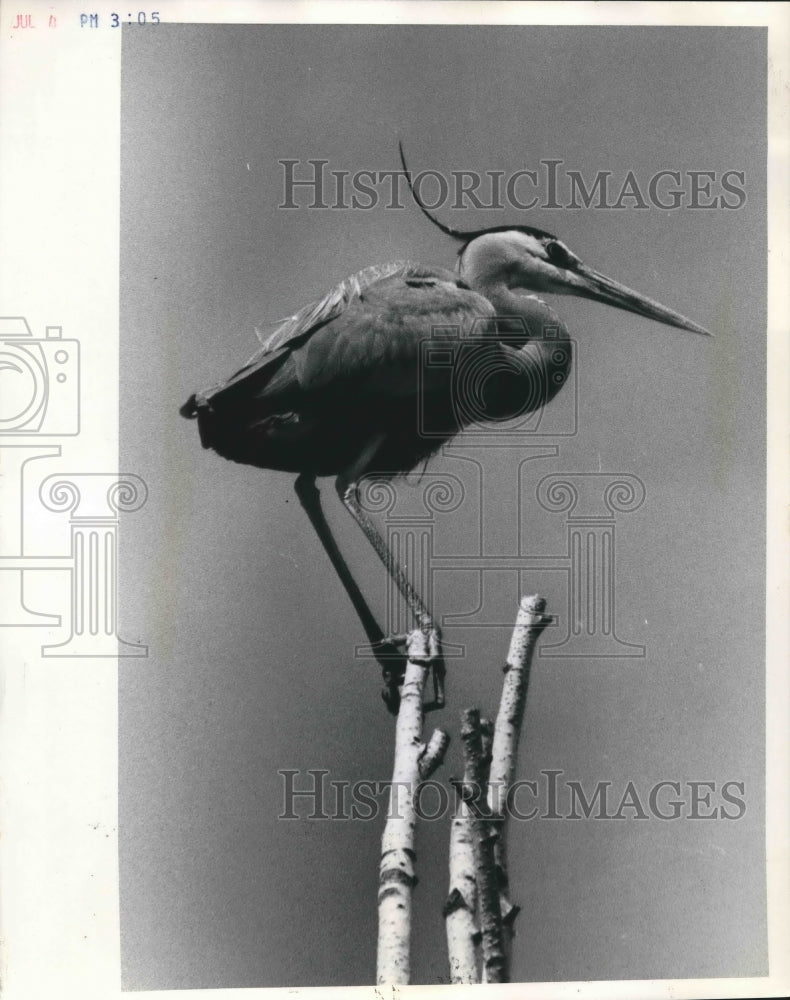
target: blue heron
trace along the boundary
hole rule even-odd
[[[324,296],[260,335],[261,347],[237,373],[209,389],[192,395],[180,410],[184,417],[197,419],[201,444],[227,459],[261,468],[297,472],[295,491],[351,600],[385,675],[384,701],[397,714],[404,663],[402,641],[383,632],[347,566],[325,518],[315,478],[334,475],[338,495],[375,550],[403,597],[418,628],[435,631],[435,620],[360,501],[359,484],[362,478],[404,475],[428,459],[475,418],[499,422],[544,406],[563,388],[572,364],[571,342],[563,321],[540,296],[546,294],[583,296],[688,331],[709,335],[700,325],[588,267],[559,237],[526,224],[460,231],[438,221],[414,190],[401,148],[403,168],[417,206],[432,223],[460,244],[455,270],[406,261],[369,266],[337,284]],[[444,704],[443,666],[439,655],[433,669],[434,699],[425,709]],[[434,366],[424,362],[434,347],[450,354],[453,363]]]

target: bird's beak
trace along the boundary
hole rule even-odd
[[[573,294],[588,298],[653,319],[661,323],[707,336],[712,336],[707,330],[675,311],[597,272],[580,262],[573,271],[565,272]]]

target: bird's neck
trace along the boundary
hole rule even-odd
[[[565,324],[551,306],[537,295],[521,289],[517,291],[501,280],[469,282],[471,287],[488,299],[495,309],[498,317],[507,318],[511,317],[523,320],[528,332],[525,340],[552,341],[568,339],[568,332]]]
[[[535,295],[524,291],[515,291],[503,281],[480,282],[472,286],[489,300],[495,308],[499,316],[522,316],[529,324],[530,320],[540,320],[548,307],[545,302]],[[533,336],[539,336],[539,326],[537,331],[533,332]]]
[[[459,258],[458,267],[460,275],[471,288],[486,297],[496,310],[498,317],[519,317],[525,321],[529,330],[529,339],[542,338],[543,328],[547,320],[553,328],[559,327],[561,338],[568,338],[565,327],[551,308],[542,300],[524,288],[515,289],[508,281],[508,269],[503,267],[498,258],[489,254],[475,253],[472,246]]]
[[[486,297],[496,310],[497,316],[495,323],[501,343],[509,349],[516,349],[523,362],[533,373],[532,383],[538,394],[535,403],[543,406],[558,393],[567,380],[573,363],[573,344],[569,337],[566,325],[554,310],[542,299],[525,291],[516,292],[503,281],[478,281],[474,289]],[[524,391],[521,379],[505,369],[493,394],[500,402],[503,413],[508,414],[515,401],[520,403]]]

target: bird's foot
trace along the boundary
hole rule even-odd
[[[404,680],[407,658],[407,635],[399,635],[385,636],[372,646],[373,653],[382,669],[384,684],[381,695],[389,712],[394,715],[398,714],[401,698],[400,691]]]
[[[407,656],[407,645],[408,635],[404,633],[384,636],[378,641],[372,644],[372,650],[377,660],[383,667],[387,662],[401,660],[405,660]]]
[[[420,659],[431,672],[433,691],[433,700],[423,703],[423,711],[426,713],[443,708],[445,704],[445,677],[446,671],[441,644],[441,633],[439,628],[433,624],[433,619],[426,613],[420,620],[420,627],[426,637],[426,652]]]
[[[433,689],[433,700],[424,704],[423,708],[425,713],[441,709],[445,706],[445,681],[446,669],[441,647],[441,637],[438,629],[432,627],[429,637],[430,661]]]
[[[407,640],[408,634],[385,636],[371,647],[381,667],[385,685],[382,691],[382,698],[391,714],[397,715],[400,704],[401,692],[408,656]],[[445,704],[445,666],[441,650],[441,637],[438,629],[431,626],[428,637],[428,657],[425,663],[431,673],[433,689],[433,700],[424,703],[423,709],[425,713],[441,709]]]

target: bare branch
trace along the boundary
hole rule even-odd
[[[463,787],[463,797],[469,808],[474,852],[483,961],[483,973],[486,982],[495,983],[504,982],[505,962],[502,935],[502,923],[494,855],[494,844],[498,836],[487,817],[489,812],[485,802],[485,769],[480,724],[480,712],[476,709],[466,709],[462,715],[461,735],[465,765],[465,779]]]
[[[443,908],[447,941],[450,981],[454,984],[474,984],[480,982],[476,950],[480,940],[480,934],[477,919],[477,889],[474,838],[474,834],[469,807],[463,798],[462,786],[468,787],[473,778],[466,767],[461,788],[456,780],[450,779],[456,793],[456,806],[451,825],[449,852],[449,881],[448,896]]]
[[[480,721],[481,743],[483,770],[483,780],[487,782],[489,775],[492,756],[492,751],[494,728],[494,724],[492,720],[486,717],[481,717]]]
[[[488,780],[488,805],[492,819],[490,824],[497,834],[494,843],[494,860],[499,893],[501,918],[508,931],[505,937],[506,946],[511,942],[513,924],[520,908],[512,903],[509,897],[509,883],[506,860],[506,805],[508,793],[513,780],[526,702],[529,678],[535,646],[539,636],[551,619],[543,613],[547,602],[539,596],[522,597],[507,659],[499,711],[495,724]]]
[[[400,707],[396,722],[395,753],[388,814],[382,838],[378,899],[379,917],[377,983],[408,984],[410,976],[410,946],[412,891],[416,883],[414,841],[416,818],[415,804],[419,783],[440,764],[449,742],[449,736],[440,730],[435,731],[426,747],[421,738],[423,723],[423,693],[427,674],[437,642],[421,630],[415,630],[407,638],[408,659],[400,697]]]
[[[472,824],[467,806],[459,796],[451,826],[449,863],[450,881],[448,897],[443,910],[446,930],[450,977],[451,983],[479,983],[476,943],[480,937],[476,919],[477,901],[477,887],[475,871],[475,855]]]
[[[450,734],[444,729],[435,729],[423,750],[418,760],[419,772],[421,780],[427,780],[443,762],[450,740]]]

